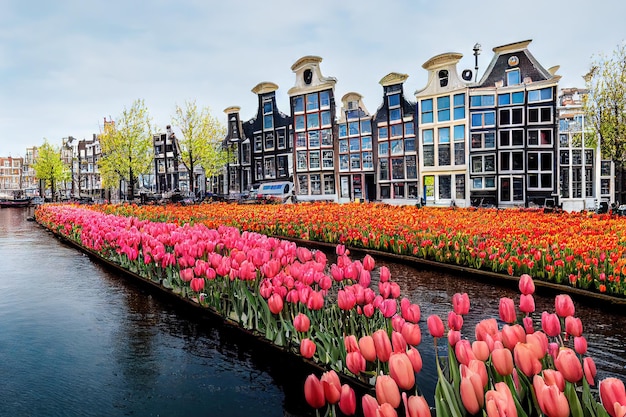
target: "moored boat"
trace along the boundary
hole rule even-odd
[[[0,208],[12,208],[10,207],[19,208],[28,207],[32,204],[31,198],[20,198],[16,199],[4,199],[0,200]]]

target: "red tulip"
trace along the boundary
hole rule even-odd
[[[565,330],[567,334],[576,337],[581,336],[583,331],[582,322],[580,318],[576,318],[572,316],[567,316],[565,319]]]
[[[376,379],[375,388],[377,401],[381,405],[385,403],[389,403],[393,408],[397,408],[400,403],[400,394],[397,383],[395,381],[391,376],[387,375],[379,375]]]
[[[527,274],[522,274],[520,277],[519,284],[519,288],[520,292],[524,295],[530,295],[534,293],[535,291],[535,287],[534,282],[531,276]]]
[[[393,353],[389,360],[389,373],[400,389],[409,390],[413,388],[415,384],[415,373],[411,362],[406,353]]]
[[[190,288],[195,292],[199,292],[203,290],[204,288],[205,283],[204,278],[193,278],[190,283]]]
[[[268,304],[270,311],[274,314],[278,314],[282,311],[283,307],[283,299],[279,294],[275,293],[273,293],[268,300]]]
[[[300,345],[300,352],[302,356],[308,359],[312,358],[314,356],[316,349],[316,344],[311,340],[307,338],[301,340]]]
[[[485,396],[485,407],[488,417],[517,417],[517,410],[509,387],[503,382],[499,382],[495,384],[495,390],[489,390]]]
[[[583,369],[586,381],[591,386],[595,385],[595,378],[597,373],[596,366],[594,360],[590,357],[585,357],[583,361]]]
[[[351,373],[358,375],[366,369],[366,363],[365,359],[362,354],[358,351],[348,352],[346,358],[346,366]]]
[[[431,417],[431,413],[430,408],[426,400],[423,396],[419,396],[413,395],[407,398],[406,393],[403,393],[402,396],[405,406],[405,417]]]
[[[430,333],[432,337],[441,338],[444,334],[444,325],[442,319],[437,315],[430,315],[427,320],[427,325]]]
[[[316,291],[311,291],[308,297],[307,306],[308,309],[313,310],[321,310],[324,304],[324,298],[322,294],[320,292]]]
[[[362,398],[362,405],[363,413],[364,417],[378,417],[377,412],[379,408],[379,405],[377,400],[369,394],[365,394]]]
[[[499,315],[501,320],[506,323],[511,324],[516,321],[516,314],[514,302],[511,298],[501,297],[499,303]]]
[[[452,330],[460,331],[463,325],[463,316],[459,315],[453,311],[448,312],[448,328]]]
[[[555,308],[556,314],[560,317],[564,318],[568,316],[574,316],[575,312],[575,308],[572,300],[570,296],[566,294],[560,294],[555,297]]]
[[[583,378],[583,372],[582,365],[575,352],[569,348],[561,348],[555,361],[555,366],[563,375],[564,379],[572,383],[577,383]]]
[[[491,355],[492,363],[497,373],[502,376],[511,375],[514,367],[512,354],[510,350],[503,348],[497,348],[492,351]]]
[[[537,401],[543,413],[548,417],[569,417],[570,413],[569,403],[563,392],[562,393],[556,385],[546,385],[544,380],[539,375],[535,375],[533,379],[533,385],[537,399]]]
[[[535,305],[534,298],[532,294],[523,294],[520,296],[520,300],[519,307],[520,311],[527,314],[531,313],[535,311]]]
[[[366,360],[370,362],[375,362],[377,358],[375,345],[374,340],[372,336],[367,335],[363,336],[359,339],[359,346],[361,353]]]
[[[380,329],[373,333],[372,337],[373,339],[377,357],[382,362],[386,362],[388,361],[392,351],[392,347],[391,342],[387,333],[385,329]]]
[[[347,384],[343,384],[341,388],[341,393],[339,403],[339,407],[341,411],[344,415],[349,416],[354,415],[356,411],[356,397],[354,389]]]
[[[324,394],[327,402],[331,404],[335,404],[340,401],[341,389],[341,384],[339,378],[337,374],[334,370],[331,370],[323,373],[320,379],[324,390]]]
[[[453,309],[456,314],[461,315],[465,315],[469,313],[470,306],[470,302],[469,297],[467,293],[455,293],[452,298]]]
[[[473,415],[478,413],[478,411],[484,406],[484,393],[481,378],[478,374],[469,369],[465,364],[460,364],[460,371],[461,378],[460,385],[460,393],[463,405],[468,412]]]
[[[313,374],[312,374],[307,377],[305,382],[304,387],[305,398],[308,404],[312,407],[316,409],[323,407],[326,403],[325,395],[323,386],[321,381]]]
[[[303,314],[304,313],[299,313],[294,319],[293,324],[294,322],[294,327],[296,331],[304,333],[308,331],[310,327],[310,320],[307,315]]]
[[[626,390],[623,381],[616,378],[611,377],[600,381],[599,388],[600,396],[602,404],[611,417],[623,417],[623,415],[618,415],[617,411],[622,407],[626,407]]]

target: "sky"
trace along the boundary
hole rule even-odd
[[[323,58],[320,67],[323,75],[336,78],[335,95],[337,102],[348,92],[358,92],[372,115],[382,102],[383,88],[378,82],[391,71],[410,75],[404,85],[407,98],[414,100],[414,92],[426,86],[427,73],[421,66],[432,57],[450,51],[464,54],[457,70],[474,69],[473,47],[477,42],[483,47],[479,59],[479,77],[492,59],[494,47],[531,39],[529,50],[544,68],[559,66],[560,88],[585,86],[582,77],[599,56],[609,56],[626,38],[623,21],[626,12],[626,3],[621,0],[527,0],[523,2],[488,0],[471,2],[458,0],[319,0],[308,2],[293,0],[107,0],[0,0],[0,156],[24,156],[27,147],[40,146],[46,140],[57,147],[65,136],[88,140],[102,129],[104,117],[115,120],[137,100],[143,100],[153,122],[161,132],[170,123],[176,107],[193,100],[200,107],[206,107],[225,125],[224,109],[233,105],[241,107],[240,115],[244,122],[256,115],[258,102],[251,90],[262,81],[277,83],[277,107],[289,114],[288,90],[296,84],[291,67],[302,56],[313,55]]]

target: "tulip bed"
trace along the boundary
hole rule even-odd
[[[238,217],[238,227],[222,225],[208,226],[212,205],[194,210],[179,207],[166,210],[128,206],[99,206],[91,209],[69,205],[44,205],[35,210],[38,223],[89,251],[228,319],[248,330],[327,369],[322,375],[311,374],[304,383],[305,398],[318,414],[380,416],[431,416],[429,402],[422,396],[414,378],[421,370],[422,319],[419,306],[403,296],[386,267],[377,267],[371,255],[355,261],[342,243],[337,245],[337,261],[330,266],[323,252],[307,249],[290,242],[251,231],[241,231],[253,217],[276,215],[277,211],[266,211],[266,205],[247,212],[250,217]],[[520,274],[520,299],[501,298],[498,318],[485,318],[474,328],[472,341],[462,334],[463,318],[471,310],[468,294],[454,294],[446,322],[435,314],[427,318],[425,327],[434,340],[438,379],[432,402],[437,416],[463,417],[473,415],[521,417],[541,416],[556,417],[624,417],[626,413],[626,392],[623,381],[609,377],[600,382],[598,391],[590,389],[597,384],[594,360],[588,354],[581,321],[575,315],[574,305],[569,295],[556,296],[554,312],[535,313],[533,278],[527,274]],[[293,211],[316,208],[318,213],[308,212],[309,218],[301,217],[295,225],[314,222],[335,212],[335,205],[306,205]],[[340,375],[352,377],[347,381],[371,384],[375,391],[358,399],[350,382],[341,384]],[[215,205],[215,219],[228,216],[223,210],[232,208],[231,216],[240,215],[239,206]],[[282,219],[274,218],[274,232],[285,227]],[[545,236],[547,248],[561,249]],[[618,228],[606,218],[591,219]],[[381,216],[391,208],[374,206]],[[446,356],[437,347],[438,342],[446,344]],[[486,233],[481,235],[482,242],[491,239]],[[453,216],[457,212],[441,210]],[[382,224],[390,220],[380,217]],[[350,205],[357,212],[361,207]]]
[[[519,209],[455,209],[399,207],[373,203],[349,204],[316,203],[289,205],[243,205],[220,203],[181,207],[177,206],[102,205],[93,208],[107,213],[175,223],[202,223],[211,228],[226,225],[267,235],[324,242],[381,251],[514,276],[529,274],[536,279],[619,297],[626,296],[624,281],[626,274],[626,222],[622,218],[584,213],[545,213],[539,210]]]

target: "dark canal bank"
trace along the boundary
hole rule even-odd
[[[304,402],[302,391],[305,371],[229,328],[225,328],[203,315],[101,266],[71,247],[63,244],[33,222],[26,221],[33,209],[1,209],[0,215],[0,375],[0,416],[182,416],[186,415],[255,416],[310,416],[312,411]],[[499,296],[518,298],[516,290],[475,282],[472,278],[433,271],[421,271],[403,264],[387,263],[395,280],[399,282],[402,290],[421,306],[424,343],[419,347],[425,364],[417,382],[431,401],[435,375],[432,346],[424,321],[433,312],[447,318],[454,292],[468,292],[473,308],[465,320],[464,333],[473,339],[473,327],[481,318],[497,316]],[[598,367],[599,377],[614,376],[626,379],[626,316],[598,310],[592,305],[576,303],[576,314],[582,320],[590,351]],[[537,318],[543,310],[553,311],[555,298],[536,296]]]

